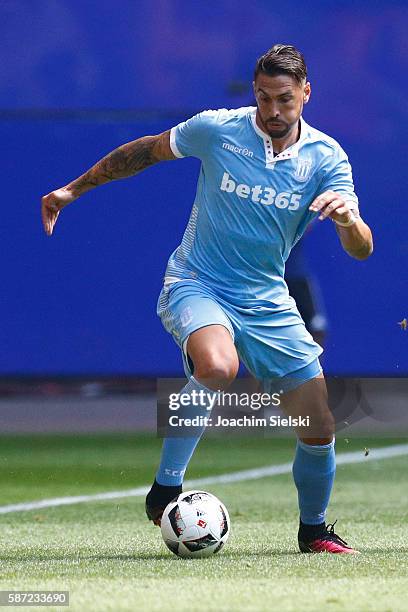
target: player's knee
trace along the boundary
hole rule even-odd
[[[320,407],[316,408],[310,415],[310,425],[306,430],[298,431],[299,438],[307,444],[315,445],[328,444],[333,440],[335,432],[335,420],[327,404],[324,404]]]
[[[335,421],[333,415],[328,407],[329,406],[324,406],[321,410],[316,421],[316,426],[314,428],[321,439],[327,440],[331,440],[333,438],[335,431]]]
[[[230,385],[237,375],[239,364],[238,359],[233,355],[229,356],[208,356],[194,368],[194,376],[204,384],[210,388],[224,389]]]

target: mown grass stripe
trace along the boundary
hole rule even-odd
[[[124,498],[145,496],[151,486],[143,486],[138,488],[87,495],[54,498],[8,505],[0,506],[0,514],[4,514],[18,512],[98,501],[113,500]],[[291,473],[292,463],[280,464],[245,470],[185,481],[184,486],[185,490],[211,484],[227,484]],[[407,455],[408,451],[408,443],[380,448],[371,449],[367,457],[363,451],[344,452],[337,455],[337,465],[341,465],[372,461]]]

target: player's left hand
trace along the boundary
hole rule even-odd
[[[341,195],[332,191],[326,191],[315,199],[312,203],[309,208],[310,211],[319,213],[319,220],[323,220],[329,217],[336,221],[347,224],[354,217],[353,213],[347,203]]]

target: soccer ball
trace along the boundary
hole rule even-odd
[[[208,557],[218,552],[228,539],[230,530],[230,522],[228,511],[218,498],[207,492],[196,490],[192,490],[179,494],[165,509],[161,521],[161,530],[164,542],[171,551],[181,557]]]

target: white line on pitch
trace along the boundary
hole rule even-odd
[[[55,498],[23,503],[0,506],[0,514],[2,514],[75,504],[79,503],[145,496],[151,487],[139,487],[132,489],[87,495]],[[285,464],[267,466],[253,469],[240,471],[185,481],[184,485],[185,489],[192,487],[196,488],[205,485],[222,483],[226,484],[249,480],[253,480],[271,476],[290,473],[292,468],[292,463],[283,463]],[[337,465],[356,463],[408,455],[408,443],[380,448],[371,449],[369,454],[366,458],[362,451],[347,452],[338,454],[336,458]]]

